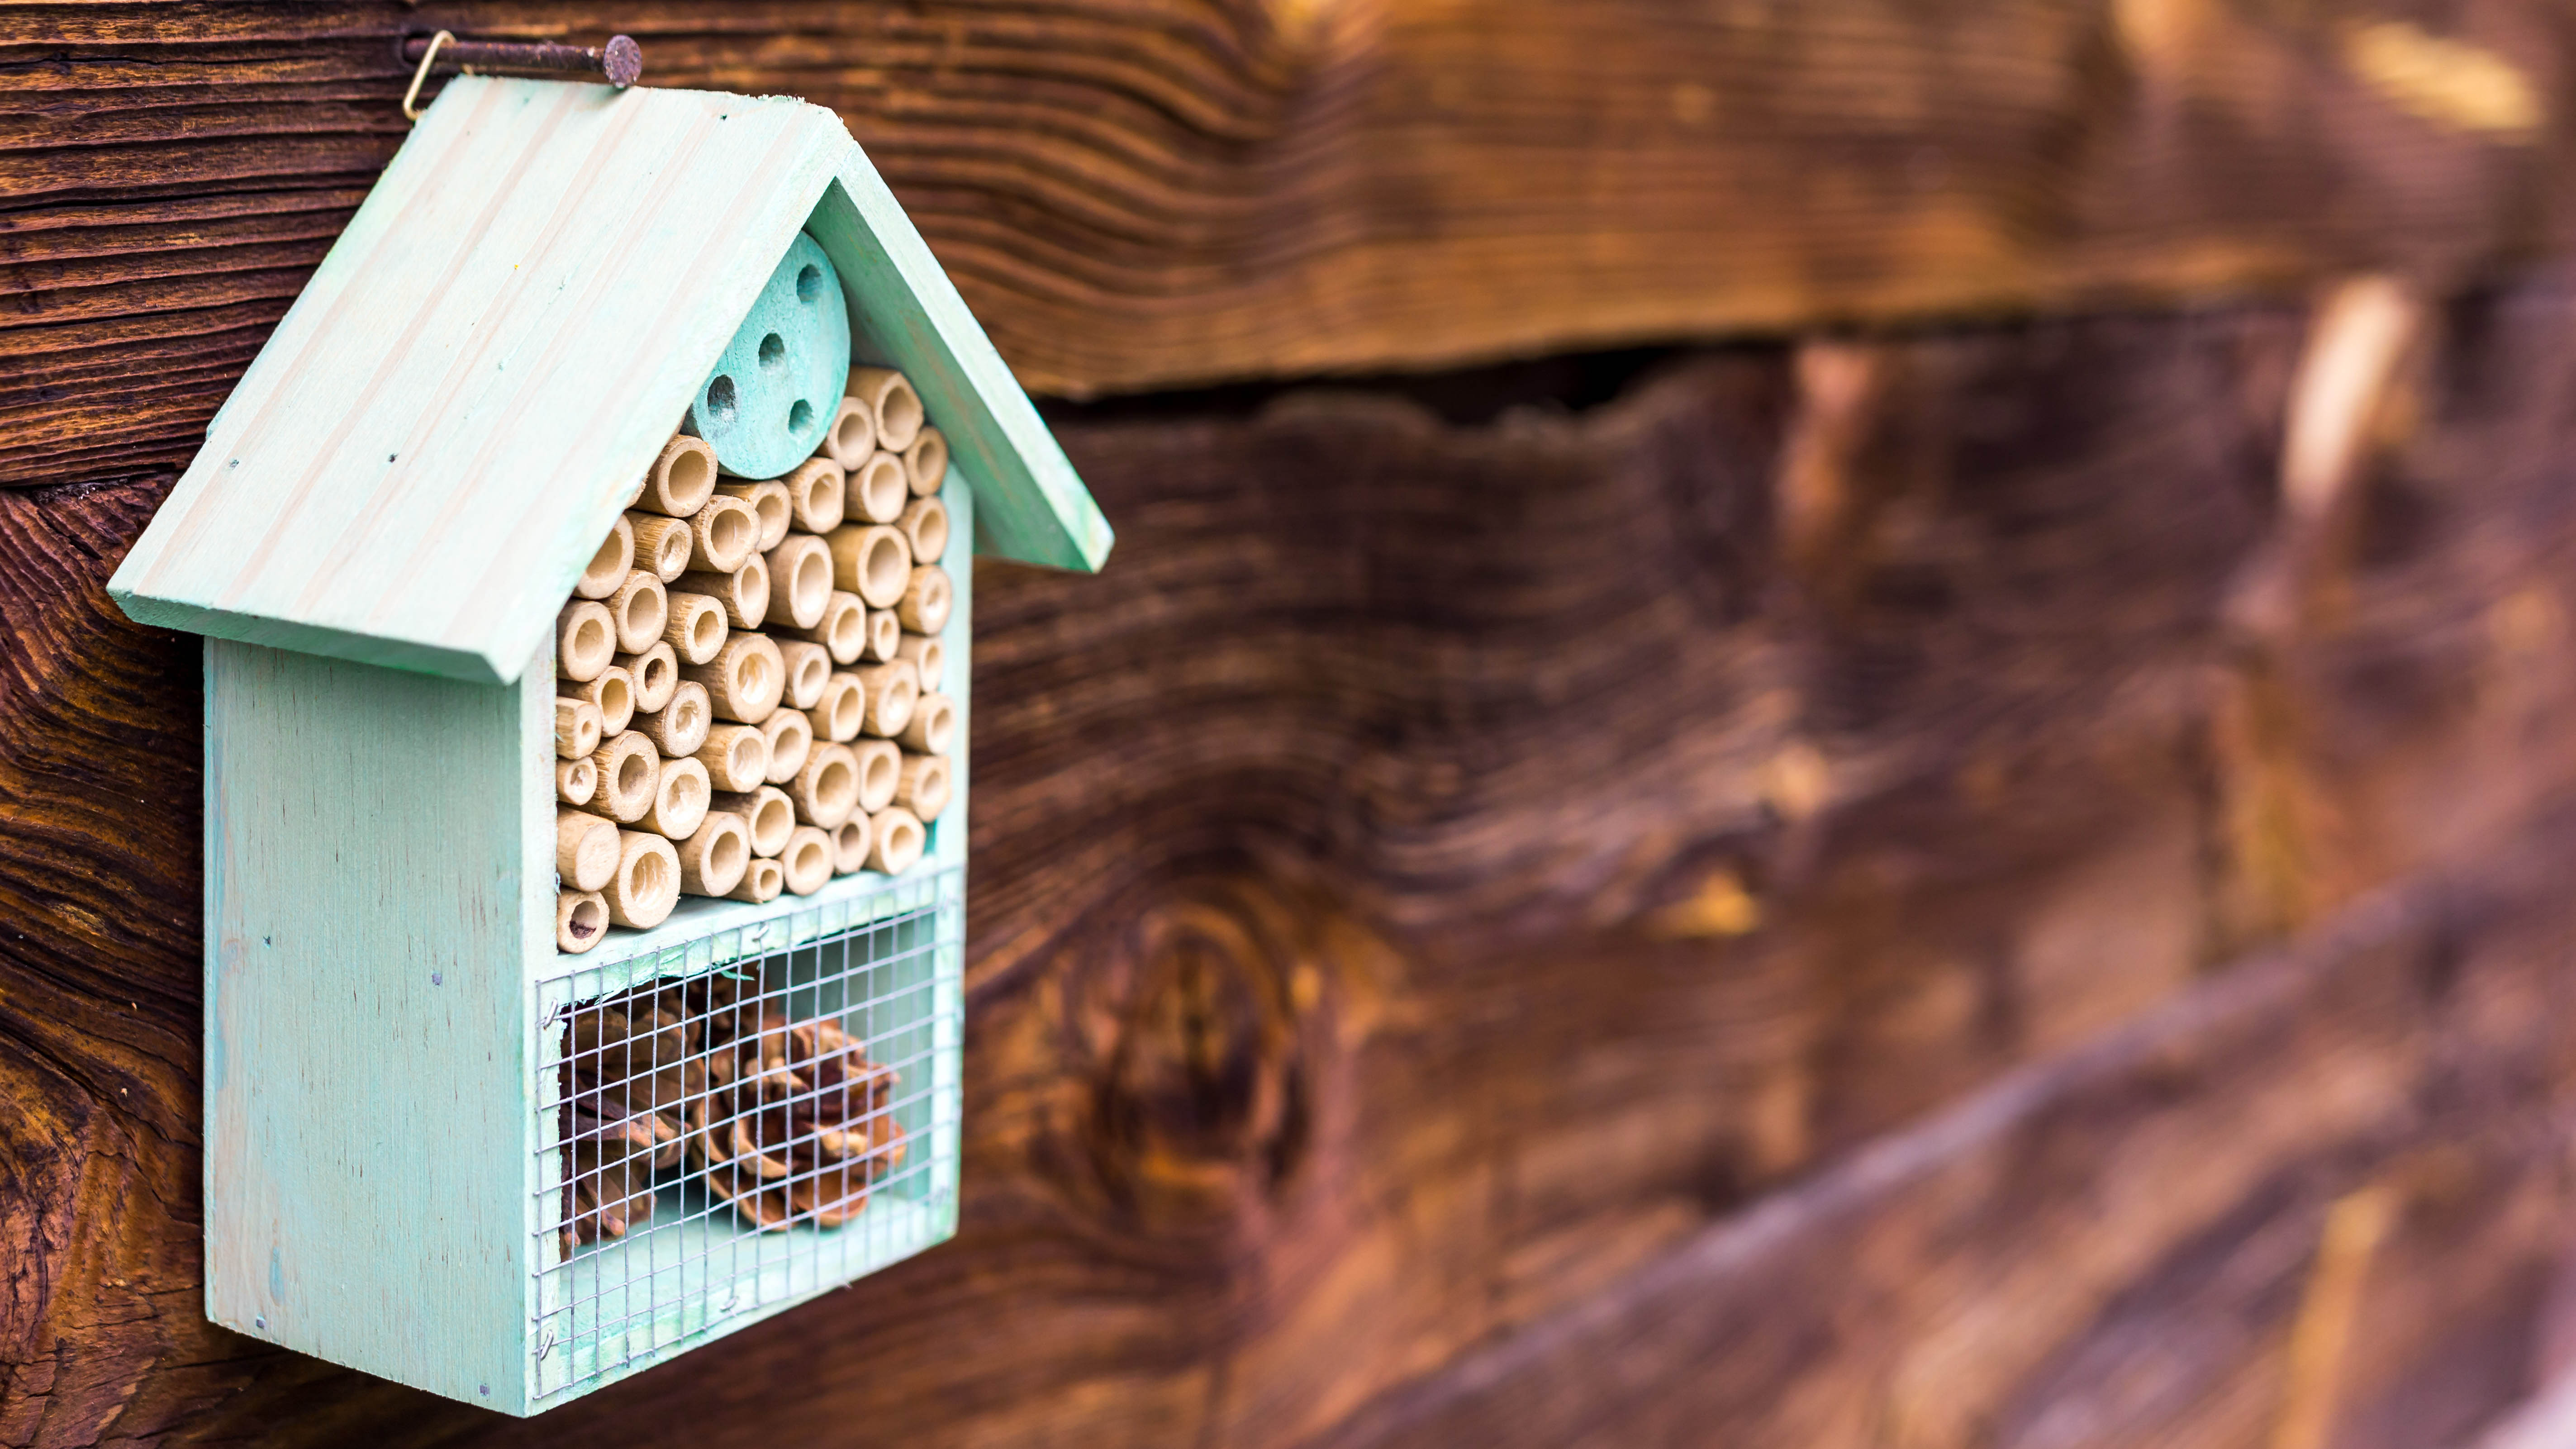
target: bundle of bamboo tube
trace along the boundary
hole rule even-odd
[[[899,875],[922,858],[929,826],[949,803],[956,725],[941,637],[953,600],[947,572],[946,443],[900,372],[857,366],[821,451],[780,479],[720,479],[713,449],[684,433],[667,442],[563,607],[557,624],[558,949],[575,954],[597,946],[611,925],[641,929],[661,924],[685,893],[758,902],[816,891],[834,876],[869,869]]]

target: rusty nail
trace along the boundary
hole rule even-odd
[[[619,33],[599,47],[582,47],[544,42],[516,42],[451,39],[438,50],[438,61],[463,68],[482,67],[510,70],[569,71],[598,74],[620,89],[633,85],[641,76],[643,61],[640,45],[630,37]],[[399,52],[405,63],[418,64],[427,53],[434,37],[418,36],[403,39]]]

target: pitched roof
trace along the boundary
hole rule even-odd
[[[858,359],[904,370],[949,440],[953,465],[972,487],[985,550],[1058,567],[1097,569],[1112,537],[1087,491],[887,188],[832,112],[791,99],[462,76],[446,85],[209,427],[206,443],[110,582],[109,593],[137,621],[490,683],[515,679],[548,640],[557,608],[800,227],[825,246],[853,306]]]

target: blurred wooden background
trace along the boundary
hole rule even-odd
[[[2527,1432],[2576,1352],[2575,746],[2576,251],[2576,17],[2542,0],[1738,0],[919,0],[902,5],[15,4],[0,9],[0,482],[0,852],[0,1444],[507,1444],[1249,1446],[2479,1446]],[[199,1316],[197,646],[117,616],[100,585],[403,131],[393,37],[436,29],[642,39],[650,82],[798,93],[840,109],[1054,421],[1122,536],[1102,578],[979,569],[966,1218],[955,1244],[523,1425],[230,1337]]]

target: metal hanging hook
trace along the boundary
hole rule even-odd
[[[419,117],[415,103],[437,53],[442,45],[453,40],[452,32],[441,30],[428,40],[418,60],[418,66],[400,105],[407,120],[417,123]]]
[[[583,47],[544,42],[458,40],[450,31],[442,30],[428,37],[406,37],[397,48],[403,60],[418,64],[402,105],[406,117],[415,122],[420,118],[415,103],[434,61],[442,56],[468,73],[479,67],[504,70],[595,73],[620,90],[631,86],[641,77],[643,60],[640,44],[625,34],[614,35],[601,47]]]

